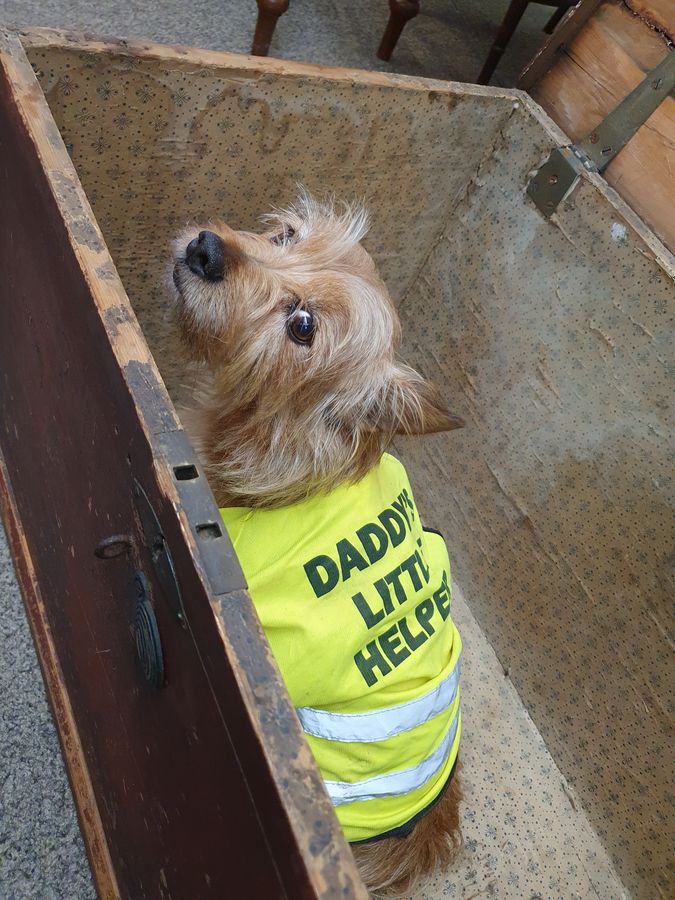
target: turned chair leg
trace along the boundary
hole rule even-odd
[[[527,7],[530,0],[512,0],[500,26],[485,63],[477,79],[477,84],[488,84],[494,71]]]
[[[267,56],[271,40],[279,17],[285,13],[289,6],[289,0],[257,0],[258,14],[251,53],[254,55]]]
[[[377,57],[388,62],[390,58],[406,22],[415,17],[419,12],[420,5],[419,0],[389,0],[390,16],[377,53]]]
[[[552,35],[559,23],[571,7],[575,5],[575,0],[558,0],[558,7],[546,24],[543,30],[547,34]]]

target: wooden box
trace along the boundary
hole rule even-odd
[[[668,657],[665,627],[673,528],[672,473],[667,461],[673,257],[601,177],[587,173],[550,219],[542,216],[525,193],[529,178],[552,149],[569,141],[527,94],[511,91],[37,31],[3,35],[0,47],[0,438],[4,516],[100,896],[105,897],[365,897],[252,607],[236,558],[220,528],[217,509],[174,409],[186,376],[164,288],[170,240],[183,224],[219,215],[237,227],[252,227],[261,213],[292,198],[297,184],[367,201],[373,224],[367,242],[400,309],[407,359],[436,381],[468,423],[464,432],[399,444],[424,512],[448,536],[456,579],[556,759],[636,897],[667,890]],[[159,635],[164,673],[150,668]],[[149,682],[138,667],[136,642],[145,653]]]

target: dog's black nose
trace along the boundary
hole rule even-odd
[[[198,236],[189,243],[186,249],[186,262],[189,268],[194,274],[211,281],[221,280],[224,276],[225,260],[225,247],[223,241],[214,233],[210,231],[201,231]]]

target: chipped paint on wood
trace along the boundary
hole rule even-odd
[[[4,461],[0,454],[0,508],[23,597],[31,630],[52,710],[74,797],[82,831],[100,900],[117,900],[121,896],[114,873],[104,828],[99,813],[83,748],[59,661],[35,570],[14,500]]]

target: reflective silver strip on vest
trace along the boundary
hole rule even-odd
[[[324,782],[333,805],[337,806],[359,801],[364,801],[407,794],[421,787],[438,774],[446,762],[453,745],[459,724],[459,708],[454,717],[450,728],[445,737],[433,753],[416,766],[373,777],[354,783],[327,780]]]
[[[461,654],[452,672],[432,690],[413,700],[365,713],[335,713],[308,707],[300,708],[296,710],[305,733],[331,741],[350,742],[372,742],[385,740],[421,725],[450,707],[456,699],[460,676]]]

